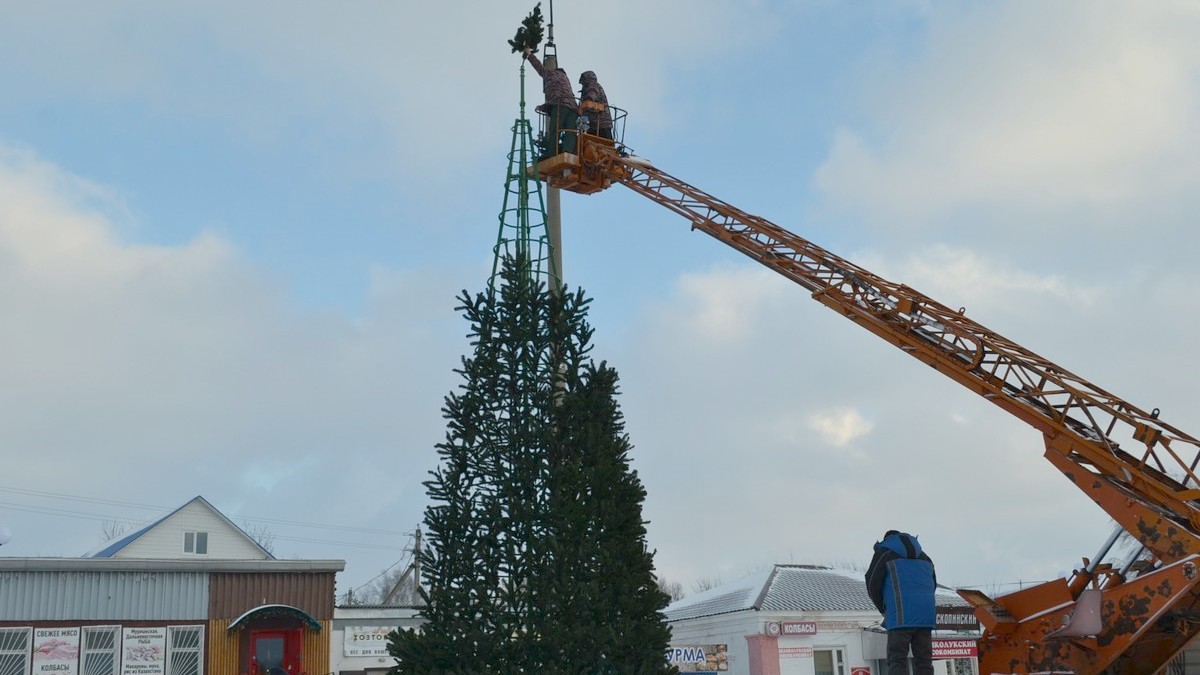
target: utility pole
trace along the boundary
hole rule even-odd
[[[421,541],[421,531],[419,525],[413,536],[414,542],[412,551],[413,559],[382,601],[382,606],[390,606],[401,595],[401,591],[406,588],[406,581],[412,578],[411,593],[410,597],[414,602],[419,602],[420,596],[420,563]]]
[[[419,603],[421,597],[420,593],[421,575],[421,528],[418,526],[415,532],[414,537],[413,560],[412,564],[413,574],[413,581],[411,597],[415,603]]]

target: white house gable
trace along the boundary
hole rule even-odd
[[[117,558],[144,558],[159,559],[182,558],[233,559],[244,560],[273,558],[270,554],[201,497],[198,497],[153,525],[111,555]]]

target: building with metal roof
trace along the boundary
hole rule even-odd
[[[329,673],[336,573],[345,569],[344,560],[278,560],[200,496],[145,526],[106,544],[90,555],[78,558],[0,558],[0,675],[301,675]]]
[[[730,672],[748,675],[865,675],[885,673],[886,635],[880,625],[882,618],[869,598],[862,572],[811,565],[781,565],[710,589],[672,603],[665,611],[672,633],[672,661],[683,672]],[[938,589],[938,629],[935,633],[935,664],[943,675],[975,675],[975,642],[979,628],[970,605],[950,589]]]

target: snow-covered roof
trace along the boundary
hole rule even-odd
[[[811,565],[775,565],[771,570],[748,576],[672,603],[665,611],[668,620],[672,621],[746,610],[795,612],[812,611],[876,611],[867,593],[862,573]],[[951,591],[939,588],[938,604],[944,606],[968,606],[967,602]]]
[[[776,573],[758,609],[789,611],[803,610],[812,611],[874,611],[875,607],[868,596],[862,572],[803,566],[781,565],[776,567]]]
[[[756,605],[765,585],[773,574],[773,570],[753,575],[715,587],[677,601],[668,606],[664,611],[668,621],[720,614],[749,609],[755,609]]]

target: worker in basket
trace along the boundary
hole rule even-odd
[[[563,132],[564,129],[575,129],[577,125],[578,109],[575,97],[566,71],[560,68],[547,69],[528,46],[523,51],[525,57],[542,78],[545,102],[534,109],[546,115],[545,136],[545,157],[555,155],[562,152],[575,153],[577,137],[575,133]]]
[[[581,121],[587,120],[585,132],[595,134],[607,139],[613,139],[613,120],[609,109],[607,96],[593,71],[588,70],[582,73],[579,80],[581,89],[578,109]]]

